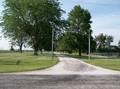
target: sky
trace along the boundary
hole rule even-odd
[[[111,45],[118,45],[118,41],[120,40],[120,0],[59,0],[59,1],[61,4],[61,8],[67,12],[61,16],[65,19],[69,18],[68,17],[68,13],[73,9],[75,5],[79,5],[83,8],[88,10],[90,12],[92,19],[91,17],[91,21],[94,23],[91,24],[91,28],[93,31],[93,38],[95,35],[99,35],[101,33],[109,35],[112,35],[114,38],[114,40]],[[10,49],[9,40],[4,38],[4,37],[1,32],[0,35],[1,36],[3,37],[0,40],[0,49],[5,49],[3,50]],[[2,5],[2,2],[5,0],[0,0],[0,12],[4,9]],[[3,28],[0,28],[0,33],[2,29]],[[0,17],[1,16],[3,15],[0,13]],[[18,48],[17,46],[16,48]]]

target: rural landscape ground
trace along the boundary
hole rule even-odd
[[[119,89],[120,87],[120,73],[119,71],[115,71],[106,69],[99,67],[94,66],[86,63],[77,59],[61,55],[62,54],[56,53],[56,56],[59,58],[60,62],[56,65],[52,67],[42,70],[38,70],[34,71],[24,72],[10,73],[0,74],[0,89]]]

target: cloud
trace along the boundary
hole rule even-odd
[[[92,20],[93,22],[91,26],[92,26],[93,34],[93,36],[97,35],[101,33],[102,33],[114,36],[114,40],[113,44],[116,44],[117,46],[119,39],[120,41],[120,33],[119,35],[120,31],[120,13],[114,13],[112,14],[100,14],[93,17]]]
[[[103,31],[102,29],[107,29],[105,30],[113,28],[112,29],[120,28],[120,13],[118,14],[114,14],[116,13],[112,14],[105,14],[97,15],[91,19],[93,21],[92,26],[92,30],[93,28],[96,32],[98,30],[96,29]]]

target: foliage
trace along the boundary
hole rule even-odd
[[[120,39],[118,43],[118,48],[120,48]]]
[[[11,45],[10,51],[14,51],[13,45],[12,47]]]
[[[62,51],[69,51],[73,50],[75,45],[74,44],[75,41],[73,37],[74,37],[73,34],[74,33],[71,33],[67,32],[69,33],[64,33],[63,36],[61,36],[58,40],[57,44],[58,46],[57,50]]]
[[[97,43],[97,47],[100,49],[101,48],[105,48],[107,35],[105,35],[102,33],[97,36],[95,36],[95,39]]]
[[[111,50],[111,45],[110,44],[111,44],[111,42],[113,42],[113,36],[112,35],[107,35],[105,34],[105,35],[102,33],[97,36],[95,36],[95,40],[97,42],[97,46],[96,49],[98,49],[99,52],[102,52],[103,51],[104,52],[105,51],[106,52],[106,51],[110,51]],[[105,51],[105,50],[107,50]]]
[[[81,56],[81,51],[84,52],[86,52],[88,55],[88,39],[89,33],[90,31],[91,46],[91,50],[92,52],[95,51],[96,45],[96,43],[94,39],[91,34],[92,34],[92,30],[90,28],[91,26],[89,25],[93,22],[89,20],[91,19],[91,17],[89,12],[87,11],[89,10],[85,10],[78,5],[79,6],[75,6],[74,9],[73,8],[69,14],[69,16],[67,22],[65,33],[61,35],[62,36],[58,39],[57,46],[57,50],[62,51],[79,51],[79,56]],[[89,29],[91,30],[88,30]]]
[[[45,36],[48,36],[48,40],[51,40],[51,36],[52,28],[56,29],[58,27],[62,25],[60,25],[62,21],[61,20],[62,13],[64,13],[64,12],[60,7],[60,3],[56,0],[5,0],[4,4],[5,8],[6,9],[2,12],[4,13],[3,17],[3,21],[2,25],[4,29],[4,30],[9,29],[13,29],[15,30],[11,30],[11,33],[17,34],[13,32],[16,31],[17,33],[19,28],[20,32],[25,33],[28,37],[29,35],[30,42],[28,42],[33,44],[31,46],[34,48],[35,52],[34,54],[37,55],[37,52],[40,47],[38,46],[45,46],[40,44],[42,44],[48,43],[44,40],[46,40]],[[46,43],[41,43],[44,42]],[[10,35],[10,32],[9,33]]]
[[[29,38],[28,37],[25,33],[21,31],[22,30],[17,28],[18,26],[11,27],[9,26],[8,30],[7,28],[3,28],[2,32],[4,33],[4,37],[7,38],[9,38],[11,40],[9,41],[12,46],[16,46],[15,45],[19,46],[20,51],[22,54],[22,46],[24,45],[25,47],[25,44]],[[5,22],[4,24],[6,24]],[[9,23],[8,25],[10,25]]]
[[[68,19],[69,24],[68,31],[69,31],[74,34],[75,40],[75,42],[73,44],[75,49],[79,49],[79,56],[81,56],[81,50],[85,48],[87,45],[86,45],[88,41],[87,41],[89,33],[89,29],[90,31],[90,35],[92,32],[92,30],[90,30],[91,26],[89,25],[93,22],[91,20],[90,22],[91,16],[88,10],[86,10],[80,7],[82,6],[79,5],[77,6],[75,6],[70,12],[68,16],[69,16]]]
[[[112,35],[108,35],[106,39],[106,46],[107,44],[109,48],[110,47],[110,43],[113,42],[113,36]]]
[[[62,36],[58,39],[57,46],[58,46],[57,49],[59,51],[76,51],[77,53],[78,50],[76,46],[77,46],[77,43],[78,45],[76,38],[77,40],[76,35],[75,33],[67,32],[68,33],[64,33],[63,36]],[[85,35],[83,35],[82,38],[84,41],[83,45],[82,46],[82,52],[86,52],[88,55],[88,37]],[[91,48],[91,52],[94,52],[96,49],[96,43],[93,37],[91,35],[90,39],[91,41],[90,42],[91,46],[90,50]]]

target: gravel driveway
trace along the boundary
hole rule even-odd
[[[117,75],[115,74],[119,75],[120,73],[119,71],[115,71],[101,68],[102,67],[97,67],[90,64],[84,62],[77,59],[61,55],[62,54],[56,53],[55,53],[57,57],[58,57],[60,61],[57,65],[53,66],[53,67],[38,71],[32,71],[28,72],[14,73],[15,74],[26,74],[33,75],[31,74],[36,75],[44,75],[42,74],[47,75],[62,75],[66,74],[70,75],[74,74],[73,75],[75,74],[80,75]]]

